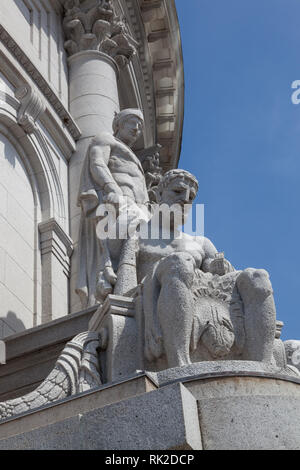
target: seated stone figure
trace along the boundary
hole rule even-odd
[[[196,355],[194,361],[224,359],[234,359],[269,362],[274,362],[273,354],[276,326],[276,312],[271,284],[266,270],[250,268],[239,272],[219,253],[210,240],[204,237],[195,237],[179,232],[174,222],[175,218],[171,217],[166,223],[163,218],[158,218],[158,240],[148,237],[140,238],[137,267],[138,280],[143,286],[143,303],[145,354],[147,361],[153,362],[165,355],[168,367],[184,366],[191,363],[191,356],[195,350],[202,351]],[[156,201],[158,205],[166,204],[166,206],[191,204],[197,194],[198,186],[196,178],[185,170],[171,170],[163,176],[156,190]],[[163,233],[164,223],[169,224],[170,236],[166,240]]]

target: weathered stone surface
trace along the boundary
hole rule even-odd
[[[180,385],[175,385],[126,401],[85,414],[81,419],[82,438],[85,442],[83,448],[90,449],[97,448],[106,449],[123,449],[127,450],[134,449],[188,449],[201,450],[201,443],[196,402],[190,393]],[[99,422],[103,427],[103,432],[99,431]]]
[[[83,331],[87,331],[89,322],[97,307],[93,308],[66,316],[35,328],[10,336],[5,340],[6,348],[6,364],[0,366],[0,401],[4,401],[24,395],[38,387],[53,369],[60,354],[68,341]]]
[[[0,450],[66,450],[82,449],[80,439],[79,426],[80,420],[80,416],[75,416],[68,419],[48,426],[44,428],[37,429],[5,440],[0,440]]]
[[[141,352],[139,346],[139,339],[138,330],[135,317],[135,299],[122,296],[108,295],[103,305],[99,307],[89,323],[89,330],[98,332],[100,337],[101,353],[102,374],[104,382],[109,382],[117,380],[123,377],[132,376],[138,369],[141,370],[139,359]]]
[[[300,341],[298,340],[288,340],[284,342],[284,345],[287,359],[287,363],[291,366],[297,368],[300,372]]]
[[[198,450],[202,449],[196,402],[192,395],[180,383],[107,406],[90,411],[32,431],[6,439],[0,440],[0,449],[67,449],[71,450],[78,449],[133,450],[155,449],[159,450],[170,449],[191,449]]]
[[[99,335],[94,332],[86,332],[79,335],[67,344],[58,359],[54,368],[45,380],[38,388],[27,395],[0,403],[0,419],[7,419],[11,417],[40,407],[54,402],[64,398],[99,386],[101,382],[97,349],[99,345]]]
[[[225,397],[209,400],[202,399],[198,402],[199,414],[203,445],[204,450],[300,450],[300,402],[299,398],[276,396],[248,396],[244,397]]]
[[[71,449],[137,450],[141,449],[158,450],[172,449],[219,450],[291,450],[300,449],[300,387],[299,380],[286,377],[285,380],[274,377],[229,377],[225,374],[218,377],[196,378],[183,384],[163,385],[161,389],[152,391],[142,376],[75,397],[26,415],[21,416],[3,423],[0,427],[0,449]],[[127,394],[135,394],[128,399],[121,399]]]
[[[147,371],[147,375],[161,387],[174,382],[185,382],[189,380],[196,380],[206,378],[233,376],[258,376],[282,377],[289,380],[293,377],[296,382],[300,384],[300,375],[295,371],[288,367],[285,369],[281,369],[273,365],[256,361],[206,361],[202,362],[196,363],[187,366],[168,369],[156,373]]]
[[[0,431],[0,439],[4,439],[52,424],[76,416],[79,412],[83,413],[131,398],[151,391],[157,388],[153,382],[147,377],[143,373],[139,373],[130,379],[122,380],[109,385],[105,385],[89,391],[70,397],[60,400],[54,404],[55,408],[50,404],[44,406],[36,410],[26,412],[1,422]]]

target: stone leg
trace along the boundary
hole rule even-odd
[[[159,264],[156,271],[156,276],[161,286],[157,306],[157,310],[159,321],[163,334],[164,348],[167,358],[169,368],[186,365],[191,363],[189,351],[193,321],[194,303],[193,297],[191,289],[194,277],[195,269],[195,263],[193,257],[186,253],[179,252],[171,255],[162,260]]]
[[[272,360],[276,326],[276,310],[274,301],[272,288],[268,273],[264,270],[259,270],[248,268],[239,275],[237,279],[237,286],[244,304],[245,326],[246,341],[243,359],[258,361],[269,362]]]

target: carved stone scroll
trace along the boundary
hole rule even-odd
[[[20,107],[18,111],[18,122],[22,127],[26,133],[33,133],[36,129],[36,121],[39,119],[40,115],[44,113],[46,108],[45,104],[39,96],[30,86],[24,86],[16,90],[15,94],[16,98],[20,101]]]

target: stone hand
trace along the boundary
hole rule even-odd
[[[105,189],[104,199],[105,203],[116,204],[122,204],[124,198],[123,195],[122,191],[119,186],[115,183],[109,183],[107,184],[106,184],[104,189]]]
[[[221,276],[233,271],[234,270],[229,261],[224,258],[216,258],[211,261],[211,262],[209,266],[209,272],[213,274],[213,275],[217,275]]]
[[[110,192],[104,196],[104,200],[106,204],[118,205],[122,204],[123,200],[123,196],[118,193],[112,192]]]
[[[113,286],[115,285],[117,280],[117,276],[114,271],[113,268],[108,266],[109,267],[105,267],[104,272],[105,279]]]

